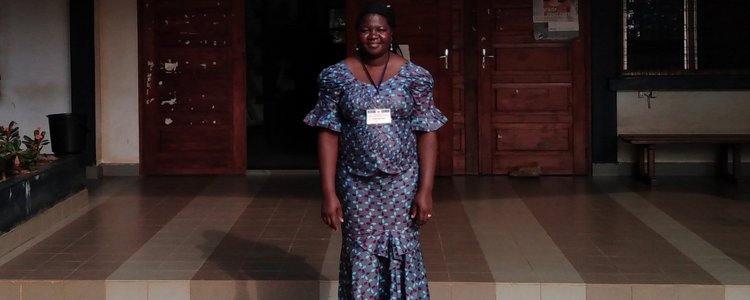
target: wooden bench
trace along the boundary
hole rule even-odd
[[[620,138],[624,141],[630,144],[636,145],[637,153],[637,168],[636,175],[640,177],[650,184],[655,183],[655,150],[657,144],[717,144],[721,146],[722,153],[718,162],[720,174],[719,175],[735,183],[741,179],[742,159],[741,161],[742,145],[750,142],[750,134],[621,134]],[[728,165],[730,154],[732,158],[732,167],[730,172]]]

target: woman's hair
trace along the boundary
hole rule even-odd
[[[395,13],[391,5],[378,2],[370,2],[363,7],[358,15],[356,19],[356,26],[360,26],[364,20],[367,15],[376,14],[383,16],[386,20],[391,28],[396,28]]]
[[[375,14],[379,15],[385,18],[388,24],[394,31],[396,27],[396,21],[395,12],[393,8],[390,4],[386,4],[378,2],[370,2],[363,7],[360,12],[357,16],[355,25],[358,27],[362,24],[366,16],[370,15]],[[395,38],[392,34],[390,48],[393,49],[392,51],[396,52],[400,55],[402,55],[401,50]]]

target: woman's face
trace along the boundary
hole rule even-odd
[[[392,29],[385,18],[383,16],[376,14],[371,14],[364,17],[358,28],[358,45],[363,54],[373,58],[381,57],[386,54],[389,50],[392,38]]]

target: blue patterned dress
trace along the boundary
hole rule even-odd
[[[319,79],[320,92],[317,104],[304,120],[308,125],[326,128],[339,133],[339,151],[336,174],[336,190],[342,206],[345,221],[342,226],[343,243],[340,260],[339,299],[429,299],[427,280],[420,247],[418,225],[408,216],[417,191],[419,171],[415,131],[435,131],[448,120],[434,105],[432,96],[433,79],[427,70],[408,61],[395,76],[382,82],[379,92],[372,84],[357,80],[343,61],[322,70]],[[392,122],[388,124],[366,125],[366,109],[390,109]]]

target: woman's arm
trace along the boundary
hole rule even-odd
[[[343,222],[343,215],[340,202],[336,194],[335,183],[335,176],[338,153],[338,147],[339,133],[326,129],[320,129],[318,136],[318,155],[322,189],[323,191],[323,201],[321,205],[321,216],[324,222],[330,227],[336,231],[339,227],[341,222]]]
[[[419,225],[425,224],[432,214],[432,193],[437,155],[437,137],[435,131],[429,132],[417,132],[417,139],[419,171],[419,178],[417,194],[412,207],[411,216]]]

